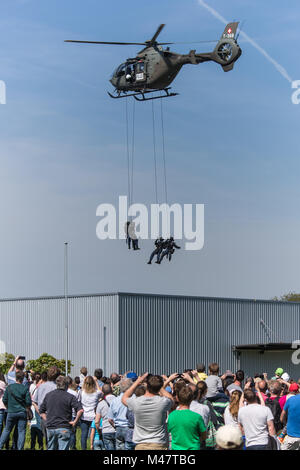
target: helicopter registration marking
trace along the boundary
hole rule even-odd
[[[137,73],[136,76],[136,81],[140,80],[144,80],[144,73]]]
[[[234,34],[225,34],[224,32],[223,37],[225,38],[229,38],[227,39],[231,38],[234,38]]]

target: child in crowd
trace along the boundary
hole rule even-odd
[[[218,376],[219,372],[219,365],[216,363],[213,363],[209,364],[209,375],[205,381],[207,385],[208,390],[207,391],[207,398],[211,398],[216,397],[219,393],[223,391],[222,382],[221,378]]]
[[[95,421],[94,419],[91,425],[90,438],[90,449],[93,450],[104,450],[104,444],[102,438],[102,430],[101,432],[102,426],[102,418],[100,421],[99,432],[97,429],[95,425]]]

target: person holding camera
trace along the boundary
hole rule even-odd
[[[134,382],[131,387],[126,390],[121,399],[123,404],[134,413],[135,420],[133,436],[133,440],[136,444],[135,450],[168,450],[168,436],[166,423],[167,413],[171,408],[173,404],[173,396],[165,390],[170,382],[174,380],[178,377],[177,373],[171,375],[165,382],[162,376],[145,373]],[[146,384],[146,391],[144,395],[137,397],[133,396],[136,388],[145,382]]]
[[[14,362],[10,368],[7,374],[7,381],[8,385],[16,383],[16,373],[19,371],[23,372],[25,368],[25,356],[16,356]],[[27,385],[29,388],[29,384],[24,372],[23,385]]]
[[[6,425],[0,439],[0,450],[3,447],[10,435],[13,428],[16,427],[17,431],[17,450],[23,450],[25,441],[27,418],[27,408],[30,408],[32,403],[28,388],[23,386],[24,376],[24,372],[19,370],[15,374],[15,383],[11,383],[6,389],[2,400],[7,409],[7,416]]]

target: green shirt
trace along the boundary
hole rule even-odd
[[[187,409],[182,410],[176,410],[171,413],[168,418],[168,430],[172,436],[172,450],[199,450],[201,441],[200,440],[200,434],[206,431],[206,428],[203,419],[199,414]]]
[[[2,400],[7,409],[7,413],[13,413],[26,412],[26,407],[30,407],[32,403],[28,388],[28,387],[21,384],[16,383],[9,385],[6,389]]]

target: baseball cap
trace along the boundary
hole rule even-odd
[[[130,372],[127,374],[127,378],[132,380],[133,382],[137,380],[138,377],[136,373],[134,372]]]
[[[285,373],[282,374],[281,379],[283,379],[285,381],[289,381],[290,379],[290,378],[289,374],[285,372]]]
[[[216,436],[216,442],[218,446],[222,449],[226,449],[227,450],[240,448],[243,442],[241,430],[236,426],[230,425],[225,425],[220,427],[217,431]]]
[[[299,385],[296,383],[292,383],[289,387],[289,392],[298,392],[299,390]]]
[[[232,384],[228,386],[227,389],[227,390],[229,393],[230,394],[235,391],[243,392],[242,388],[240,386],[233,384]]]
[[[277,368],[275,372],[275,375],[281,376],[284,372],[282,368]]]

